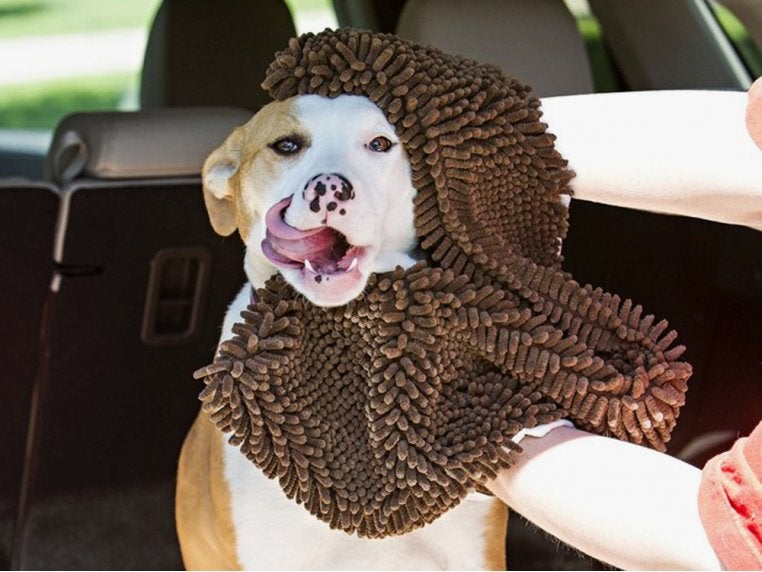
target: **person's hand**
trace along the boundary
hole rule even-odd
[[[746,125],[750,135],[758,147],[762,150],[762,77],[760,77],[752,85],[748,93],[746,116]]]

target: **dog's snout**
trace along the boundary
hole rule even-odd
[[[353,186],[349,180],[341,174],[335,173],[329,174],[319,174],[311,178],[304,187],[303,194],[304,199],[309,202],[311,211],[318,213],[325,207],[329,211],[333,211],[342,203],[354,199],[355,195]]]

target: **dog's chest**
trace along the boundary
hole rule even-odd
[[[285,495],[276,481],[269,479],[233,446],[225,444],[224,471],[230,494],[231,512],[239,562],[246,569],[483,569],[486,565],[486,554],[490,531],[488,525],[495,500],[483,495],[472,495],[432,524],[404,535],[382,539],[364,539],[331,529]],[[232,335],[232,327],[249,301],[249,287],[245,287],[232,305],[224,323],[222,339]]]
[[[266,477],[234,447],[226,445],[225,459],[227,480],[230,488],[231,512],[237,543],[239,562],[246,569],[483,569],[485,565],[486,528],[494,499],[480,495],[474,495],[430,525],[402,536],[380,539],[364,539],[331,529],[283,494],[277,482]]]

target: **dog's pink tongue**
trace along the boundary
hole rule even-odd
[[[293,240],[300,240],[306,237],[319,233],[324,230],[324,227],[318,227],[307,230],[299,230],[287,224],[283,218],[283,214],[290,204],[292,197],[287,197],[271,207],[266,214],[265,220],[266,226],[272,235],[280,239]]]
[[[315,260],[332,247],[335,241],[335,234],[330,228],[321,227],[305,230],[300,230],[290,226],[283,219],[282,214],[290,204],[291,196],[272,206],[266,214],[265,220],[266,228],[266,237],[262,244],[262,248],[264,253],[270,261],[281,266],[286,265],[301,264],[307,259]]]

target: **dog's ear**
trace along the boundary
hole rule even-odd
[[[237,204],[236,196],[239,184],[238,177],[244,133],[243,129],[239,127],[230,135],[220,147],[213,151],[204,163],[202,175],[204,200],[212,227],[219,235],[226,236],[232,234],[237,228],[236,216]]]

